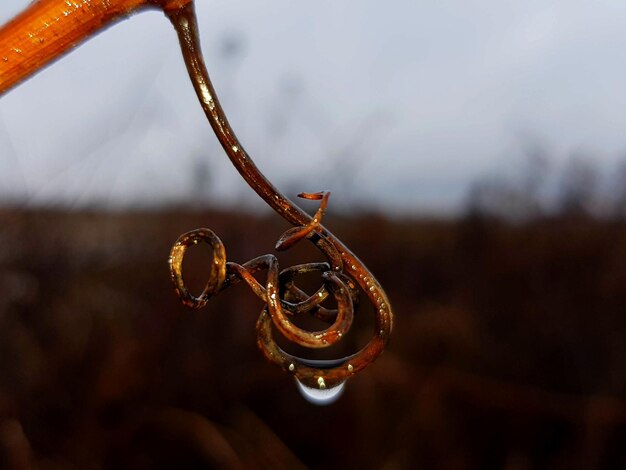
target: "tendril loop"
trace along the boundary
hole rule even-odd
[[[311,380],[310,361],[290,355],[277,346],[272,334],[272,325],[290,341],[307,348],[324,348],[339,342],[350,328],[353,322],[355,305],[359,304],[359,294],[356,282],[344,272],[341,254],[336,246],[322,231],[320,223],[325,212],[330,192],[313,193],[301,193],[299,197],[321,200],[320,207],[308,225],[290,228],[278,239],[276,250],[286,250],[305,239],[311,240],[326,258],[327,262],[313,262],[293,266],[280,270],[276,256],[269,254],[257,257],[241,265],[227,261],[224,245],[214,232],[206,228],[197,229],[181,235],[172,247],[169,260],[171,277],[177,293],[184,305],[193,309],[199,309],[205,306],[210,298],[227,288],[243,281],[265,305],[257,323],[258,344],[266,357],[302,379]],[[196,298],[187,287],[182,274],[184,258],[188,247],[200,243],[207,243],[212,249],[209,277],[201,294]],[[307,312],[330,324],[328,328],[318,331],[308,331],[297,326],[292,321],[293,315]],[[312,272],[321,272],[322,286],[311,296],[298,288],[295,281],[298,276]],[[337,380],[342,381],[354,372],[361,362],[353,360],[341,369],[344,373],[335,373]],[[337,309],[327,309],[320,305],[331,295],[335,298]],[[321,369],[315,369],[316,387],[326,383],[322,375],[328,375],[328,370],[320,375]],[[267,270],[266,282],[262,285],[253,275],[262,270]],[[341,364],[351,359],[358,359],[357,355],[334,362]]]

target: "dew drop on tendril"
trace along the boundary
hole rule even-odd
[[[313,404],[321,406],[329,405],[335,402],[343,393],[345,386],[345,381],[340,383],[335,386],[323,389],[310,387],[303,384],[298,380],[296,379],[297,388],[306,400]]]

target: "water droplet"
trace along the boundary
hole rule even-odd
[[[353,372],[354,369],[352,364],[349,364],[348,366],[348,370],[349,372]]]
[[[295,370],[295,366],[292,362],[289,366],[289,371],[293,372]]]
[[[298,389],[304,398],[311,403],[322,406],[331,404],[337,400],[342,394],[345,386],[345,382],[342,382],[335,386],[322,389],[318,388],[312,388],[302,384],[300,381],[296,380]]]

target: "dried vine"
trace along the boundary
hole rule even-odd
[[[234,166],[250,186],[273,209],[294,227],[283,234],[276,246],[276,250],[284,250],[305,239],[313,243],[326,257],[326,263],[308,263],[280,270],[275,255],[263,255],[241,265],[226,261],[224,245],[210,229],[199,229],[182,235],[173,246],[170,257],[170,270],[177,292],[185,305],[194,309],[205,306],[210,297],[239,282],[244,281],[265,304],[257,323],[258,343],[265,356],[272,362],[291,373],[307,386],[322,389],[338,385],[374,361],[384,349],[392,329],[393,314],[384,290],[362,262],[336,237],[320,224],[327,206],[329,192],[303,193],[301,197],[320,201],[320,209],[311,217],[278,191],[265,177],[250,158],[232,130],[217,98],[202,58],[193,0],[36,0],[23,12],[0,29],[0,96],[5,92],[103,28],[137,11],[148,8],[159,8],[169,17],[177,33],[189,75],[201,105],[216,135]],[[311,348],[323,348],[338,342],[351,326],[360,290],[364,291],[376,311],[374,336],[364,348],[351,356],[322,363],[292,356],[281,349],[273,339],[273,326],[294,343]],[[186,287],[182,274],[182,266],[187,247],[196,243],[208,243],[214,249],[209,279],[200,297],[193,296]],[[326,330],[310,332],[297,327],[289,319],[295,314],[304,312],[314,315],[330,324]],[[308,295],[296,287],[295,280],[300,275],[312,271],[321,273],[323,284],[313,295]],[[332,294],[337,304],[337,310],[326,309],[320,305]],[[263,286],[252,275],[262,270],[267,270],[267,281]]]

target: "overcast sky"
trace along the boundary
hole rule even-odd
[[[452,211],[458,208],[472,182],[484,175],[519,172],[525,148],[538,142],[547,148],[556,168],[573,153],[591,154],[599,166],[609,173],[626,154],[626,2],[620,1],[398,0],[381,1],[197,0],[197,7],[205,56],[216,87],[236,132],[261,169],[287,193],[331,189],[338,203],[359,201],[417,211]],[[230,203],[247,203],[255,198],[220,151],[196,101],[184,68],[173,29],[160,12],[144,12],[107,30],[0,99],[0,198],[19,196],[31,205],[64,203],[76,207],[96,202],[114,206],[179,201],[189,196]],[[1,23],[26,5],[26,0],[1,0]]]

